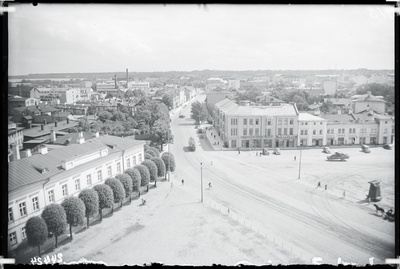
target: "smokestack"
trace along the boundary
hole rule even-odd
[[[50,139],[53,144],[56,140],[56,133],[54,129],[52,130],[51,131]]]
[[[99,132],[94,132],[96,133],[92,133],[92,137],[99,137]]]
[[[48,153],[48,150],[46,146],[44,145],[40,145],[38,149],[39,153],[43,155]]]
[[[81,144],[85,143],[85,138],[84,140],[83,132],[79,132],[79,135],[76,142],[79,144]]]
[[[12,145],[11,143],[13,154],[13,161],[19,160],[20,158],[19,145],[18,147],[17,143],[13,143]]]
[[[128,69],[126,69],[126,79],[127,81],[126,88],[128,88],[129,77],[128,74]]]

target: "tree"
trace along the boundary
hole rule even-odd
[[[124,187],[126,196],[125,195],[126,199],[128,196],[131,203],[131,196],[133,185],[132,179],[129,174],[123,173],[125,174],[120,174],[115,177],[121,182]]]
[[[157,153],[153,150],[151,149],[149,149],[145,151],[145,155],[146,153],[151,155],[153,157],[157,157]]]
[[[112,190],[108,185],[104,184],[94,185],[93,189],[97,192],[99,200],[99,207],[100,221],[102,221],[102,209],[107,208],[112,208],[114,199]]]
[[[88,132],[90,129],[90,125],[89,121],[87,117],[84,117],[80,118],[78,122],[79,122],[79,131]]]
[[[160,152],[157,148],[153,147],[149,147],[148,149],[153,151],[157,154],[156,155],[155,157],[159,157],[160,156]]]
[[[70,228],[70,236],[71,240],[73,239],[72,232],[72,226],[76,226],[81,225],[84,223],[85,213],[85,206],[84,202],[80,199],[76,197],[67,197],[61,204],[63,207],[66,214],[67,223],[69,224]]]
[[[328,100],[322,104],[320,110],[322,111],[320,112],[328,113],[328,114],[333,112],[334,108],[334,105],[332,101],[330,100]]]
[[[194,119],[196,122],[196,124],[200,124],[200,122],[208,120],[207,119],[207,111],[205,106],[204,103],[199,103],[201,102],[197,101],[193,103],[192,102],[191,111],[191,119]]]
[[[160,177],[166,176],[165,175],[165,171],[166,169],[164,161],[159,157],[153,157],[152,159],[151,157],[151,161],[153,161],[157,167],[157,172],[158,172],[157,176]]]
[[[153,156],[148,153],[144,153],[144,159],[151,159]]]
[[[164,162],[166,169],[167,173],[169,171],[174,172],[175,170],[175,161],[172,155],[170,154],[165,154],[167,155],[163,155],[161,158]]]
[[[146,166],[148,168],[150,175],[150,179],[151,181],[155,181],[155,185],[157,180],[158,174],[158,172],[157,167],[155,163],[149,159],[148,160],[144,160],[142,163],[142,165]]]
[[[169,93],[165,93],[162,99],[162,102],[170,109],[172,109],[173,105],[173,101],[174,95],[172,92],[167,92]]]
[[[112,118],[112,114],[111,113],[107,111],[105,111],[101,112],[98,116],[99,120],[102,120],[100,121],[105,122],[106,120],[110,120]]]
[[[63,207],[59,204],[51,204],[47,206],[46,206],[43,211],[41,215],[47,224],[48,232],[52,233],[55,237],[55,248],[59,247],[58,246],[58,236],[59,236],[64,233],[67,224],[66,215],[66,214]]]
[[[141,175],[139,171],[137,169],[133,168],[130,168],[125,171],[126,175],[127,174],[131,177],[132,181],[132,191],[139,191],[139,187],[141,183]]]
[[[239,101],[243,100],[248,100],[252,102],[256,102],[256,97],[262,95],[262,93],[260,89],[253,85],[249,85],[249,86],[242,87],[239,89],[244,90],[246,90],[246,92],[242,94],[243,93],[239,93],[237,97],[238,102]]]
[[[132,90],[130,89],[128,89],[125,93],[124,97],[127,98],[133,97],[134,95]]]
[[[119,121],[123,122],[127,119],[126,118],[125,114],[120,111],[117,111],[113,113],[111,120],[115,121]]]
[[[124,187],[122,183],[118,179],[114,178],[110,178],[105,181],[106,186],[107,185],[110,186],[113,192],[114,202],[114,203],[118,203],[121,202],[121,208],[122,206],[122,202],[126,195]]]
[[[134,168],[138,170],[141,176],[141,182],[140,186],[148,186],[150,179],[150,173],[147,167],[143,165],[135,165]]]
[[[85,206],[85,215],[87,219],[87,228],[89,228],[89,217],[95,216],[99,210],[99,198],[97,192],[93,189],[86,189],[82,191],[81,191],[78,197],[82,200]]]
[[[171,158],[175,160],[173,154],[169,152],[164,152],[161,157],[168,155],[172,157]]]
[[[172,140],[172,136],[170,128],[168,123],[162,120],[157,120],[154,125],[150,136],[150,139],[153,145],[158,145],[162,148],[160,149],[163,150],[163,145],[167,143],[168,143],[168,139]]]
[[[48,231],[47,226],[45,221],[42,217],[38,216],[36,216],[29,218],[27,222],[25,227],[26,231],[26,235],[28,240],[28,244],[33,247],[37,246],[38,248],[38,255],[40,258],[40,246],[47,240],[48,236]]]

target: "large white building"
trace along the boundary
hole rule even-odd
[[[60,203],[66,198],[72,196],[78,196],[82,190],[104,182],[108,178],[113,177],[123,172],[127,169],[141,163],[144,159],[143,147],[146,142],[112,136],[104,136],[85,141],[83,136],[78,136],[78,144],[73,144],[69,146],[49,151],[45,146],[39,150],[40,154],[33,155],[29,157],[9,162],[8,236],[9,240],[9,249],[14,249],[26,238],[25,225],[30,217],[40,215],[46,206],[53,203]]]

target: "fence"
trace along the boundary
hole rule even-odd
[[[313,257],[301,250],[301,248],[281,238],[279,238],[272,234],[268,234],[265,227],[261,227],[251,221],[240,215],[231,208],[226,207],[216,203],[208,199],[203,203],[210,207],[220,211],[223,215],[228,217],[233,220],[256,233],[262,236],[264,236],[268,244],[272,244],[275,248],[285,252],[294,256],[291,263],[311,263]]]

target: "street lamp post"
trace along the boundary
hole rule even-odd
[[[203,202],[203,185],[202,170],[202,162],[200,163],[201,165],[201,202]]]
[[[300,153],[299,164],[299,168],[298,179],[300,179],[301,166],[302,152],[302,145],[300,148]]]

